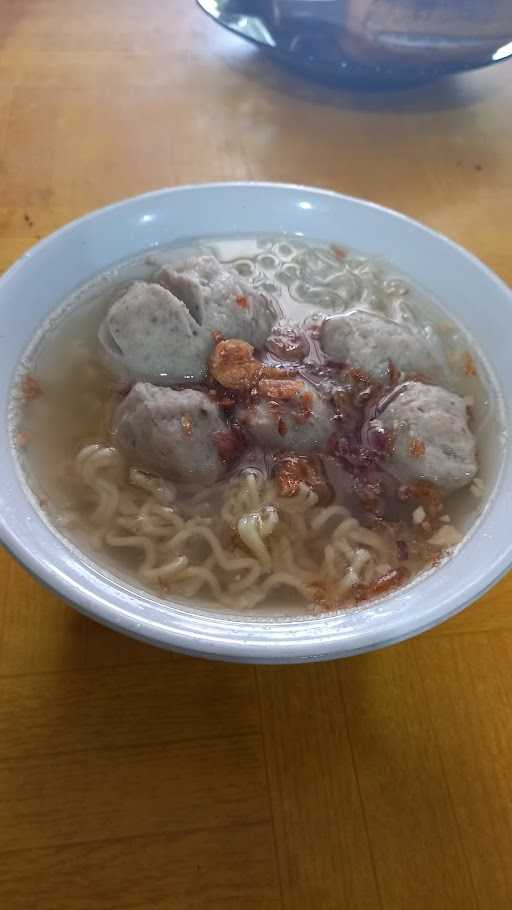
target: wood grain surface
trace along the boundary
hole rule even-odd
[[[477,604],[433,632],[388,650],[322,666],[255,668],[213,664],[168,654],[112,633],[77,614],[0,553],[0,905],[8,910],[245,910],[511,910],[512,899],[512,581],[506,579]],[[287,180],[329,187],[398,208],[463,243],[511,283],[512,165],[512,71],[509,64],[419,89],[390,94],[357,94],[318,87],[280,69],[254,48],[222,31],[186,0],[0,0],[0,268],[5,268],[39,238],[94,207],[166,184],[225,179]]]

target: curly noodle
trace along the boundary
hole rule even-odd
[[[74,473],[88,493],[87,531],[94,546],[133,550],[137,576],[141,581],[165,594],[192,596],[205,592],[220,604],[245,610],[257,606],[274,590],[286,588],[293,591],[310,605],[318,585],[329,585],[331,600],[336,603],[349,602],[354,589],[359,583],[370,584],[392,560],[391,545],[384,537],[362,526],[346,507],[340,505],[320,506],[316,494],[303,483],[295,497],[280,497],[275,484],[256,469],[247,469],[223,486],[220,510],[201,493],[202,514],[192,515],[191,500],[180,506],[178,491],[172,483],[126,466],[122,454],[114,447],[95,444],[84,447],[75,458]]]

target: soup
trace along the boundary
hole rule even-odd
[[[78,291],[43,326],[20,367],[13,398],[12,432],[30,486],[52,526],[103,566],[164,598],[207,601],[233,609],[261,609],[270,603],[302,612],[344,609],[386,594],[441,563],[459,544],[479,514],[492,452],[501,431],[497,403],[487,370],[473,342],[428,296],[388,263],[340,246],[319,246],[298,237],[212,238],[172,247],[122,263]]]

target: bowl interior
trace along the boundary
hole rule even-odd
[[[447,10],[430,9],[424,28],[419,27],[420,18],[410,11],[411,4],[395,1],[393,13],[396,27],[390,32],[380,24],[378,7],[360,19],[349,5],[339,3],[297,0],[283,0],[271,3],[225,0],[198,0],[200,7],[222,26],[261,47],[285,64],[323,81],[376,90],[417,84],[431,80],[448,73],[458,72],[503,61],[512,55],[510,18],[488,15],[485,29],[473,10],[459,8],[455,14],[456,29]],[[355,32],[348,27],[350,18]]]
[[[11,382],[19,360],[40,325],[74,290],[118,261],[160,245],[209,234],[288,233],[302,235],[307,239],[345,244],[371,255],[383,255],[428,291],[474,337],[501,390],[506,425],[511,406],[512,366],[502,339],[512,328],[512,293],[478,261],[441,236],[400,215],[362,201],[319,190],[275,185],[227,184],[165,190],[122,202],[71,224],[32,249],[0,280],[0,307],[4,329],[0,342],[3,366],[0,381],[0,405],[5,428],[8,417]],[[83,610],[108,624],[161,645],[229,659],[266,661],[309,660],[344,655],[380,646],[415,633],[438,622],[465,606],[504,573],[512,560],[512,548],[507,532],[512,484],[512,464],[506,439],[488,442],[489,500],[475,529],[452,559],[398,592],[370,605],[323,617],[278,617],[230,613],[156,599],[110,574],[52,531],[29,495],[14,454],[4,432],[0,449],[0,468],[4,481],[0,496],[0,533],[5,544],[31,571]]]

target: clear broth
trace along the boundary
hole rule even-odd
[[[424,292],[387,262],[349,250],[310,244],[297,237],[210,238],[162,248],[126,261],[91,281],[64,303],[40,330],[22,362],[13,399],[12,430],[27,481],[51,525],[87,555],[119,576],[141,586],[136,572],[142,557],[136,550],[93,545],[87,521],[69,521],[67,516],[90,512],[91,500],[70,475],[70,467],[82,447],[99,442],[111,446],[110,421],[117,398],[112,392],[113,378],[100,362],[97,353],[97,330],[110,305],[134,279],[152,280],[160,265],[201,253],[214,253],[223,263],[229,263],[254,284],[275,298],[287,322],[314,325],[321,317],[361,307],[410,325],[423,338],[438,366],[433,380],[473,402],[478,450],[480,491],[490,489],[496,472],[502,434],[499,401],[487,367],[473,340]],[[451,522],[463,536],[472,528],[486,498],[464,489],[450,496],[446,504]],[[309,608],[285,587],[276,589],[259,610],[305,613]],[[27,372],[40,384],[43,394],[27,402],[18,391]],[[225,493],[226,484],[222,482],[205,497],[214,512]],[[467,374],[468,351],[476,366],[476,376]],[[187,597],[172,590],[163,595],[187,602]],[[204,601],[205,590],[191,599]],[[176,501],[186,503],[187,491]]]

